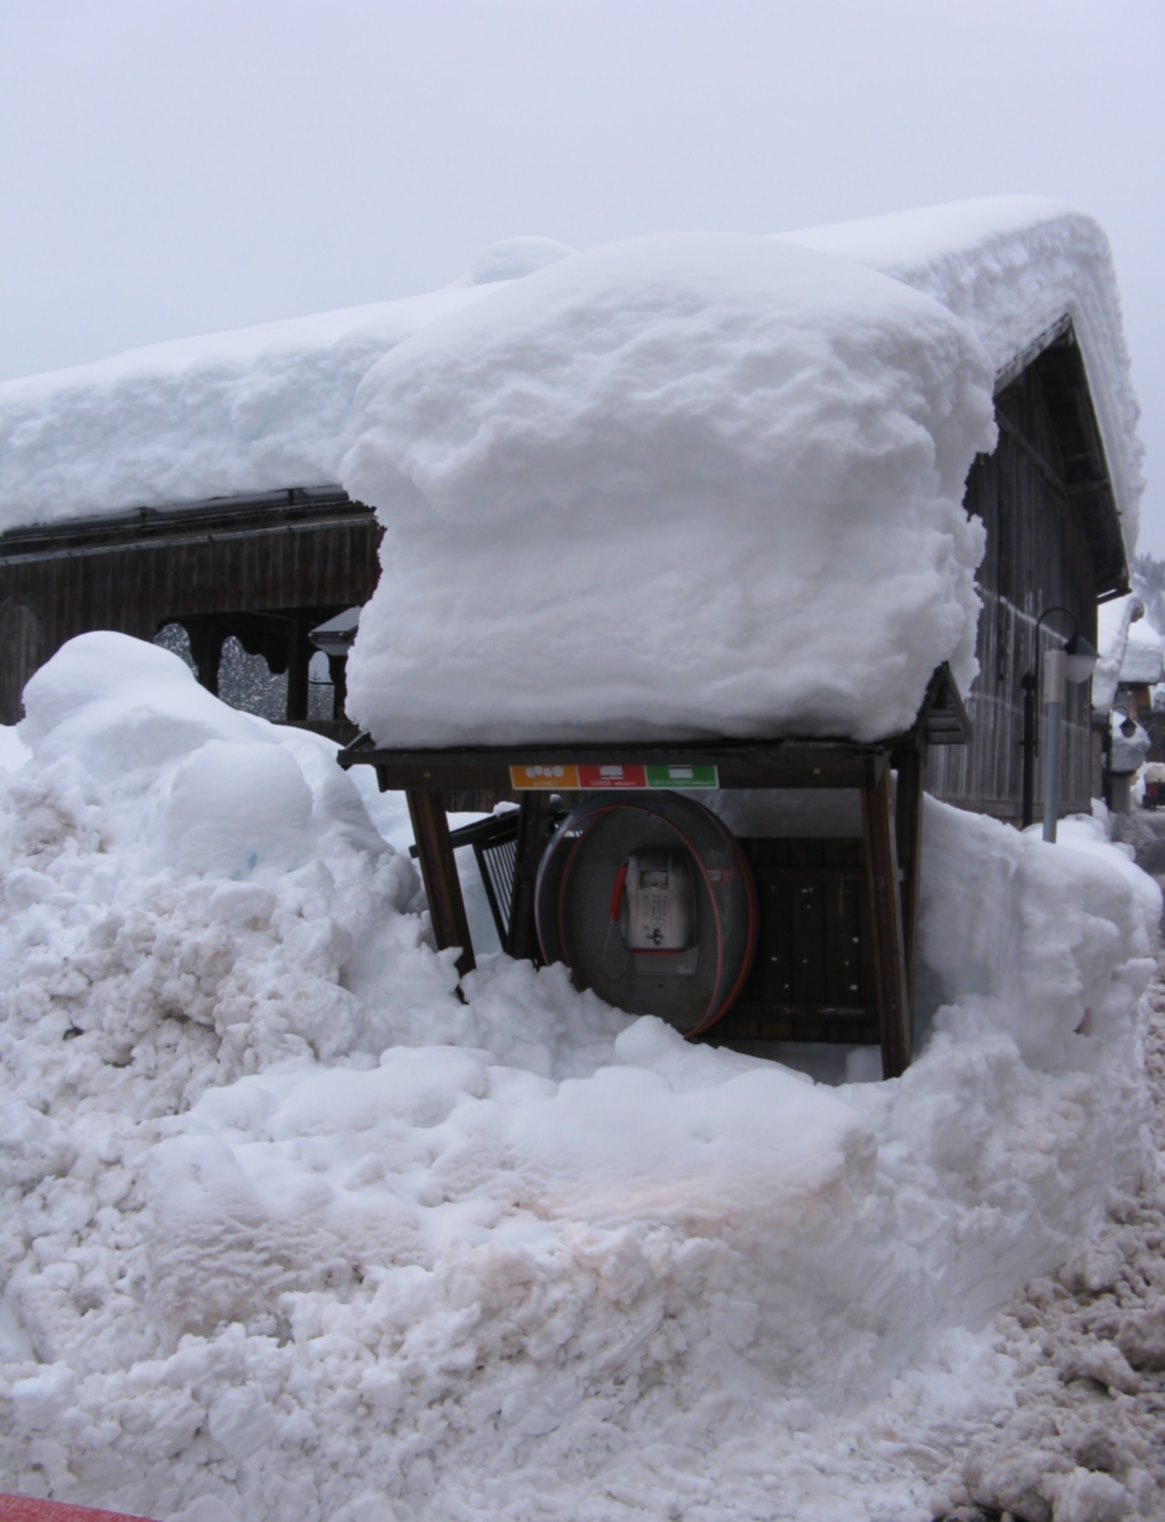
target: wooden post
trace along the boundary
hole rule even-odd
[[[921,863],[925,760],[925,741],[919,738],[915,744],[904,747],[892,755],[892,764],[897,774],[895,802],[895,833],[901,881],[903,936],[908,992],[913,1006]]]
[[[327,654],[329,677],[333,686],[333,698],[331,718],[335,721],[343,721],[346,717],[346,673],[347,655]]]
[[[883,1068],[884,1078],[899,1076],[911,1062],[912,1037],[896,842],[892,818],[890,772],[886,764],[871,764],[866,784],[861,790],[867,879],[874,944]]]
[[[438,950],[456,946],[461,949],[456,965],[460,976],[464,976],[475,968],[473,948],[441,791],[433,789],[407,789],[406,795]]]
[[[535,882],[538,865],[545,847],[549,812],[549,795],[541,790],[523,794],[521,798],[515,862],[515,872],[509,919],[509,952],[517,960],[537,960],[539,951],[535,921]]]
[[[309,665],[313,648],[307,638],[307,623],[292,617],[288,622],[288,652],[286,716],[289,721],[306,720],[309,712]]]
[[[196,665],[198,681],[207,690],[217,697],[220,659],[226,636],[221,626],[215,620],[192,620],[184,625],[191,648],[191,653]]]

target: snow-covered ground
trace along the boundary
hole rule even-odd
[[[1162,897],[1092,818],[1065,823],[1059,845],[932,803],[925,812],[917,1061],[891,1083],[868,1048],[823,1068],[690,1045],[659,1019],[633,1019],[572,988],[564,970],[485,958],[458,998],[453,955],[431,950],[396,801],[370,797],[322,739],[233,711],[202,690],[176,655],[112,634],[88,634],[66,646],[28,684],[20,733],[0,739],[0,1265],[0,1487],[189,1522],[603,1522],[679,1518],[700,1522],[923,1522],[973,1495],[1004,1502],[1011,1475],[1066,1522],[1153,1515],[1151,1465],[1122,1428],[1118,1463],[1065,1416],[1060,1432],[1005,1413],[1041,1375],[1021,1323],[1059,1314],[1052,1290],[992,1325],[1020,1288],[1070,1262],[1064,1293],[1112,1284],[1111,1209],[1141,1186],[1153,1159],[1141,1048]],[[961,505],[970,460],[991,444],[994,372],[1067,312],[1079,324],[1130,545],[1142,483],[1118,308],[1102,233],[1062,206],[1010,199],[796,241],[703,234],[634,241],[581,254],[535,239],[495,248],[463,283],[424,299],[172,346],[0,388],[0,487],[5,525],[337,480],[385,519],[384,574],[351,656],[351,708],[383,740],[708,733],[882,737],[908,727],[937,664],[972,682],[982,530]],[[1155,1358],[1151,1311],[1121,1319],[1097,1370],[1133,1399],[1126,1363]],[[757,799],[734,794],[719,805],[757,833]]]
[[[177,1522],[661,1519],[925,1522],[973,1495],[1001,1506],[1036,1486],[1061,1522],[1155,1515],[1153,1425],[1160,1340],[1159,1197],[1138,1192],[1154,1165],[1141,1049],[1161,894],[1093,820],[1068,822],[1057,846],[936,804],[927,810],[919,991],[932,1016],[918,1060],[901,1080],[872,1082],[871,1052],[855,1051],[834,1088],[785,1066],[686,1043],[658,1020],[629,1018],[572,989],[562,971],[495,960],[456,999],[451,958],[428,949],[412,866],[385,843],[327,742],[225,709],[167,652],[113,635],[87,635],[67,646],[30,683],[19,737],[3,736],[0,952],[0,1262],[0,1488],[118,1508]],[[1140,1308],[1122,1301],[1138,1274],[1150,1288]]]

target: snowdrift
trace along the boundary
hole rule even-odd
[[[379,1522],[434,1518],[809,1517],[930,1516],[926,1458],[906,1444],[920,1408],[941,1420],[982,1399],[992,1354],[968,1330],[1098,1223],[1109,1188],[1134,1176],[1142,1158],[1137,1019],[1161,896],[1089,820],[1065,826],[1059,847],[938,805],[928,808],[921,975],[934,1016],[919,1059],[901,1080],[826,1087],[783,1065],[686,1044],[661,1021],[631,1019],[571,989],[562,971],[500,961],[474,975],[459,1003],[450,959],[427,948],[411,866],[383,842],[327,743],[232,712],[203,691],[176,657],[115,635],[88,635],[65,647],[27,688],[27,717],[0,773],[3,915],[0,921],[0,1252],[0,1471],[3,1487],[189,1522]]]

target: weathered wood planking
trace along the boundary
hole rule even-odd
[[[1111,502],[1105,499],[1104,463],[1086,389],[1073,388],[1072,373],[1081,362],[1074,344],[1063,342],[1047,352],[995,398],[1001,437],[994,455],[977,459],[968,479],[966,505],[986,525],[987,551],[977,577],[983,603],[976,642],[980,673],[966,701],[975,732],[968,746],[931,751],[926,772],[927,789],[941,798],[1002,818],[1019,819],[1022,792],[1023,672],[1036,668],[1035,631],[1040,614],[1052,606],[1066,606],[1077,616],[1081,633],[1096,643],[1096,599],[1124,588],[1123,548],[1113,543]],[[1068,688],[1062,806],[1064,812],[1088,811],[1092,789],[1092,747],[1088,685]],[[1071,620],[1057,614],[1041,630],[1042,650],[1059,643],[1071,632]],[[1042,797],[1042,770],[1037,762],[1035,795],[1038,814]]]
[[[870,930],[864,847],[861,839],[748,839],[741,841],[757,885],[759,919],[758,956],[738,1003],[709,1031],[706,1040],[715,1043],[763,1040],[877,1043],[879,1039],[877,980]]]
[[[149,640],[168,622],[184,624],[205,667],[226,637],[234,633],[254,653],[264,653],[275,670],[291,670],[290,703],[306,704],[307,630],[341,610],[368,600],[377,582],[380,529],[372,512],[335,489],[276,493],[250,499],[11,532],[0,536],[0,626],[18,631],[4,647],[0,722],[10,723],[20,716],[19,695],[31,672],[71,637],[91,629],[112,629]]]

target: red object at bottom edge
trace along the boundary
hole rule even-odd
[[[0,1494],[0,1522],[149,1522],[149,1520],[118,1513],[61,1503],[43,1499]]]

